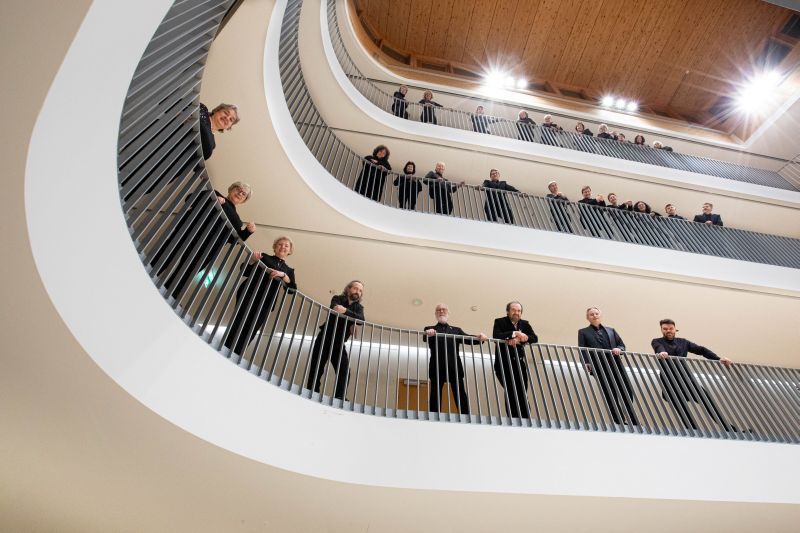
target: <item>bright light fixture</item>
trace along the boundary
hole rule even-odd
[[[766,73],[752,77],[742,86],[736,99],[737,107],[741,110],[748,113],[760,113],[773,95],[774,91],[781,82],[781,75],[776,71],[771,71]]]
[[[601,101],[602,106],[610,107],[614,105],[614,100],[613,96],[608,95],[610,96],[604,96]]]
[[[615,104],[616,108],[621,109],[625,109],[627,102],[624,98],[620,98],[616,100]]]
[[[629,101],[626,107],[626,110],[630,112],[634,112],[638,110],[638,103],[634,101]]]
[[[485,77],[485,84],[491,87],[501,87],[503,84],[505,76],[501,73],[495,70],[491,70]]]
[[[516,83],[517,88],[522,89],[524,89],[528,87],[528,82],[527,80],[523,78],[519,78]]]
[[[505,79],[505,85],[509,87],[514,87],[516,82],[515,78],[512,76],[507,76]]]

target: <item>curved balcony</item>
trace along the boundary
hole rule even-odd
[[[559,148],[666,168],[711,176],[791,191],[800,190],[788,173],[788,163],[779,171],[745,166],[724,161],[682,153],[658,149],[562,131],[531,124],[521,124],[502,116],[478,115],[474,113],[444,106],[435,108],[436,122],[438,126],[486,134]],[[355,88],[368,100],[382,111],[394,114],[395,98],[385,85],[364,75],[350,55],[342,38],[335,0],[327,0],[328,28],[336,57],[345,74]],[[403,101],[404,118],[414,121],[431,123],[430,119],[425,120],[424,106],[416,102]],[[478,105],[504,110],[504,116],[515,116],[521,106],[510,107],[501,103],[485,100],[474,102]]]

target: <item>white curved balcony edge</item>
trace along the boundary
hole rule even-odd
[[[412,213],[378,204],[355,194],[332,177],[307,149],[294,124],[282,95],[277,52],[268,48],[264,68],[264,80],[271,119],[286,152],[299,174],[317,195],[344,215],[361,224],[392,235],[525,254],[542,261],[690,281],[795,296],[800,295],[800,273],[793,269],[624,243],[511,226],[499,228],[496,224],[420,213]],[[360,106],[373,106],[348,81],[335,58],[327,31],[322,31],[323,44],[330,56],[331,67],[343,89]],[[399,120],[407,128],[424,129],[424,125],[398,119],[380,111],[378,117]],[[319,24],[326,23],[325,3],[320,3]],[[311,18],[304,12],[303,23]]]
[[[147,5],[100,0],[93,3],[47,95],[30,140],[25,177],[25,208],[31,246],[43,284],[60,316],[92,359],[119,385],[150,409],[185,430],[230,451],[286,470],[345,482],[395,487],[519,493],[783,503],[800,503],[795,483],[800,471],[797,446],[785,445],[544,430],[532,431],[495,427],[401,421],[349,413],[317,404],[275,388],[240,369],[216,353],[180,321],[153,286],[131,242],[121,211],[116,180],[116,142],[121,109],[131,76],[148,41],[169,6],[169,0],[150,0]],[[267,59],[275,58],[282,5],[280,1],[270,22]],[[420,453],[424,443],[447,451],[446,460],[434,453]],[[517,450],[510,453],[488,453],[492,450]],[[603,461],[590,459],[602,453]]]
[[[530,157],[536,161],[570,166],[585,170],[594,170],[658,184],[668,185],[673,184],[701,190],[709,190],[761,202],[795,208],[800,207],[800,192],[773,188],[739,181],[625,160],[584,152],[569,150],[537,143],[529,143],[501,137],[443,127],[437,127],[399,118],[376,106],[355,88],[341,67],[335,55],[328,30],[327,6],[323,2],[320,6],[320,18],[319,22],[324,52],[329,67],[338,83],[354,104],[373,120],[384,126],[416,137],[443,140],[449,143],[468,144],[476,146],[481,150],[491,150]],[[339,17],[346,20],[349,28],[353,32],[348,14]],[[372,62],[379,65],[359,48],[360,52]],[[339,5],[338,10],[349,9]],[[407,82],[414,85],[413,79]]]

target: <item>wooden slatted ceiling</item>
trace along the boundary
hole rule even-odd
[[[720,95],[732,93],[731,80],[740,80],[768,37],[791,15],[789,10],[758,0],[684,0],[662,1],[623,0],[356,0],[371,25],[393,46],[405,52],[465,64],[477,69],[487,69],[495,65],[506,69],[516,67],[514,74],[548,81],[597,95],[610,92],[639,99],[642,104],[694,117],[712,105]]]

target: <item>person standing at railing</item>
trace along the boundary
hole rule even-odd
[[[335,374],[334,397],[344,401],[350,374],[349,361],[349,356],[345,346],[346,341],[354,334],[357,321],[365,321],[364,308],[361,302],[363,295],[364,287],[362,282],[358,280],[353,280],[346,286],[341,294],[336,295],[331,298],[330,309],[326,322],[320,325],[318,334],[315,338],[309,363],[309,372],[306,387],[316,392],[320,392],[321,379],[325,372],[327,363],[331,362]]]
[[[494,365],[495,374],[504,390],[504,396],[507,416],[512,417],[530,418],[530,410],[527,395],[529,380],[529,373],[524,346],[530,343],[538,343],[538,337],[528,321],[521,319],[523,310],[521,302],[513,301],[506,305],[506,316],[495,319],[493,327],[492,337],[499,340],[506,341],[497,343]]]
[[[419,102],[421,105],[421,110],[420,121],[424,123],[431,123],[435,125],[438,124],[435,111],[435,107],[444,107],[440,104],[433,101],[433,92],[427,89],[423,94],[423,98]]]
[[[467,334],[459,327],[448,325],[449,309],[446,304],[440,303],[435,307],[436,325],[424,327],[424,334],[426,335],[430,353],[429,368],[428,374],[430,381],[428,411],[433,412],[440,412],[442,389],[445,383],[450,385],[451,394],[461,414],[469,414],[469,402],[464,380],[464,367],[458,352],[463,344],[475,345],[489,339],[484,333],[474,336]]]
[[[601,237],[601,229],[608,229],[605,222],[602,218],[603,212],[595,209],[579,207],[581,224],[583,228],[589,230],[592,236],[597,237]],[[605,200],[603,196],[598,194],[596,198],[592,198],[592,191],[590,186],[586,185],[581,189],[582,199],[577,202],[586,206],[605,207]]]
[[[665,207],[665,211],[667,214],[667,218],[678,220],[685,220],[685,218],[677,214],[677,210],[675,206],[672,204],[666,204]]]
[[[634,138],[634,142],[633,142],[635,145],[644,146],[646,145],[646,141],[644,136],[639,134],[637,134]]]
[[[591,137],[593,134],[589,129],[585,127],[584,123],[580,122],[577,122],[575,127],[575,131],[577,134],[586,135]]]
[[[662,396],[671,403],[686,428],[697,429],[697,425],[687,405],[689,401],[702,404],[709,415],[715,420],[727,431],[737,431],[736,427],[732,424],[728,423],[706,389],[699,384],[695,379],[685,360],[690,352],[714,361],[718,361],[728,369],[734,364],[732,360],[719,356],[707,348],[696,344],[686,339],[676,337],[677,329],[674,321],[667,318],[659,322],[663,337],[652,339],[651,345],[659,359],[658,362],[661,369],[659,376],[662,383]]]
[[[444,177],[446,167],[444,162],[437,162],[434,170],[430,171],[426,174],[425,179],[428,189],[429,197],[433,200],[434,204],[435,212],[439,214],[451,215],[453,211],[453,202],[452,195],[464,182],[456,184],[449,181]]]
[[[403,172],[394,179],[393,184],[398,187],[398,197],[399,207],[403,209],[415,210],[419,192],[422,190],[422,184],[419,178],[415,176],[416,168],[414,161],[408,161],[404,167]]]
[[[702,205],[702,213],[694,216],[693,221],[699,223],[704,223],[709,225],[713,225],[723,227],[723,222],[720,215],[713,213],[713,203],[707,202]]]
[[[398,90],[393,95],[393,102],[391,108],[393,115],[404,119],[408,119],[408,113],[407,111],[408,103],[405,98],[409,88],[405,85],[401,85]]]
[[[494,222],[501,218],[507,224],[514,224],[514,217],[508,199],[509,193],[518,193],[519,191],[514,187],[499,179],[500,175],[499,170],[495,169],[490,169],[490,179],[483,181],[482,188],[486,193],[486,200],[484,206],[484,211],[488,220]]]
[[[221,103],[210,112],[202,102],[199,106],[199,118],[200,134],[203,156],[206,160],[210,158],[216,146],[214,136],[214,132],[223,133],[230,130],[240,120],[237,106],[230,104]]]
[[[549,192],[546,196],[549,200],[551,214],[558,231],[572,233],[573,231],[570,222],[570,213],[568,212],[569,200],[564,194],[559,191],[559,187],[557,181],[551,181],[548,185]]]
[[[498,122],[500,119],[486,116],[483,106],[477,106],[475,113],[471,115],[471,119],[473,131],[485,134],[490,134],[488,129],[489,125]]]
[[[586,310],[586,318],[590,325],[578,331],[578,346],[583,348],[580,353],[588,373],[597,380],[603,395],[608,410],[614,422],[618,424],[629,423],[635,426],[639,424],[633,406],[633,389],[621,358],[622,353],[625,349],[625,345],[616,330],[601,323],[602,312],[596,307],[591,307]]]
[[[361,174],[356,183],[355,191],[360,194],[375,201],[380,201],[384,192],[386,176],[391,169],[388,159],[390,154],[389,149],[384,145],[378,145],[373,151],[371,155],[365,156]]]
[[[297,290],[295,270],[286,264],[286,258],[293,253],[293,242],[289,237],[280,236],[273,243],[273,255],[254,251],[243,273],[244,279],[237,290],[235,314],[233,320],[227,328],[223,344],[234,353],[242,356],[248,345],[264,326],[273,307],[280,287]],[[264,266],[258,265],[259,261]]]
[[[238,181],[230,185],[226,196],[217,191],[212,192],[204,187],[199,189],[190,196],[175,223],[174,228],[159,252],[155,254],[151,264],[156,265],[167,249],[173,248],[168,257],[158,269],[157,275],[162,276],[168,271],[172,270],[163,282],[168,294],[174,298],[179,298],[186,284],[200,272],[206,270],[212,263],[226,242],[233,243],[235,239],[225,228],[225,219],[219,216],[213,208],[214,202],[218,203],[239,238],[246,241],[257,229],[253,222],[244,223],[239,216],[236,208],[247,201],[252,194],[252,188],[248,184]],[[181,248],[183,248],[180,258],[175,264],[171,264]]]
[[[527,112],[523,110],[521,110],[518,115],[518,119],[516,124],[519,135],[519,139],[528,142],[535,142],[534,135],[536,124],[532,119],[530,119]]]
[[[598,131],[599,131],[597,137],[603,139],[610,140],[614,140],[614,138],[608,131],[608,126],[605,124],[600,124]]]

